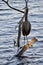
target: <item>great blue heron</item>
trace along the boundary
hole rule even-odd
[[[28,16],[27,18],[28,14],[28,10],[27,1],[25,0],[26,4],[25,15],[25,21],[23,21],[22,28],[22,33],[24,37],[24,41],[25,41],[25,35],[27,38],[27,34],[28,36],[31,30],[31,25],[29,21],[28,20]],[[25,43],[26,42],[24,42],[24,43]]]

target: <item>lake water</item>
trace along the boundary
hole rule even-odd
[[[17,26],[18,28],[18,23],[21,18],[23,15],[22,13],[16,11],[11,9],[3,2],[1,1],[3,0],[0,0],[0,65],[43,65],[43,0],[29,0],[28,3],[29,12],[28,15],[28,20],[30,21],[31,25],[32,29],[31,27],[31,32],[29,36],[28,35],[28,40],[31,40],[32,37],[36,37],[38,40],[38,42],[37,42],[30,48],[24,53],[24,56],[27,56],[28,58],[19,59],[19,58],[13,56],[16,54],[17,50],[16,46],[15,48],[14,46],[13,42],[14,44],[14,40],[17,41],[18,31]],[[24,6],[25,8],[25,4],[24,0],[9,0],[9,4],[13,7],[17,8],[21,10],[23,10]],[[24,42],[23,38],[24,38],[22,34],[21,38],[20,42],[21,40],[21,44],[22,46]]]

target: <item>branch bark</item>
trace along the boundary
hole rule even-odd
[[[3,0],[1,1],[3,1],[9,6],[7,7],[11,7],[10,8],[19,12],[24,13],[24,12],[18,9],[14,8],[13,7],[9,5],[8,0],[7,1]]]
[[[19,52],[16,56],[20,57],[20,55],[21,57],[23,53],[34,44],[37,40],[35,37],[33,38],[32,38],[30,42],[29,42],[25,45],[24,46]]]

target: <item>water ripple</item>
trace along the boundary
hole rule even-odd
[[[28,6],[29,10],[28,19],[30,22],[32,27],[30,35],[29,34],[28,39],[29,41],[32,37],[36,37],[38,40],[38,42],[36,43],[23,54],[29,58],[19,58],[15,57],[15,55],[17,52],[17,47],[14,47],[14,43],[13,45],[14,42],[12,41],[16,40],[17,42],[17,38],[18,34],[17,36],[18,32],[18,28],[17,30],[18,26],[18,23],[21,18],[23,15],[24,14],[19,13],[16,11],[9,8],[5,3],[0,0],[0,65],[43,65],[43,0],[29,0],[28,2]],[[9,4],[12,6],[20,9],[23,10],[22,8],[25,7],[25,3],[24,5],[25,1],[24,0],[20,1],[20,0],[15,1],[17,0],[9,0]],[[21,35],[21,39],[23,43],[20,45],[24,46],[22,45],[24,42],[23,37],[24,39],[23,35]]]

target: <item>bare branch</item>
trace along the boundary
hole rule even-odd
[[[12,9],[22,13],[24,13],[24,12],[18,9],[14,8],[13,7],[9,5],[8,0],[7,1],[3,0],[1,1],[3,1]]]
[[[21,31],[21,26],[23,22],[22,21],[25,15],[23,15],[23,16],[19,22],[19,26],[18,33],[17,44],[18,47],[20,47],[20,43]]]
[[[28,0],[26,0],[24,1],[28,3]]]
[[[27,44],[23,46],[23,48],[17,53],[19,54],[15,55],[19,57],[22,56],[23,53],[29,48],[36,42],[38,41],[35,37],[30,40],[32,41],[27,42]]]
[[[28,0],[25,0],[26,6],[27,7]]]

